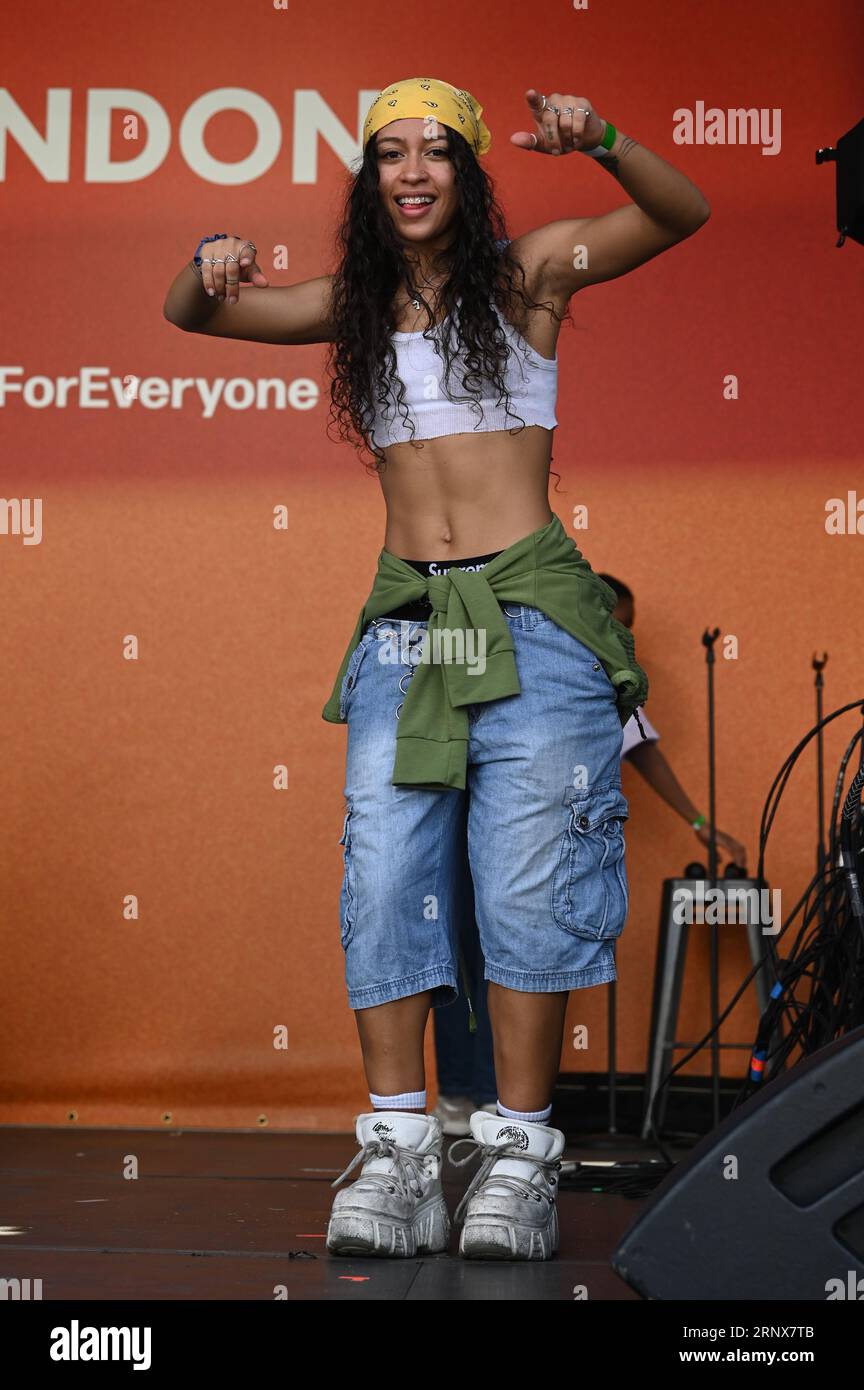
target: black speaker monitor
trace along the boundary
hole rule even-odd
[[[668,1300],[828,1300],[831,1296],[864,1299],[864,1030],[861,1026],[801,1061],[730,1114],[668,1174],[617,1248],[611,1265],[626,1282],[646,1298]]]

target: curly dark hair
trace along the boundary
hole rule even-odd
[[[390,398],[390,381],[397,383],[397,403],[414,436],[415,428],[404,402],[404,386],[397,376],[397,359],[390,336],[395,329],[395,297],[400,284],[413,295],[410,267],[379,192],[377,135],[367,142],[360,167],[349,176],[344,208],[335,243],[341,259],[333,279],[332,300],[334,331],[326,360],[331,379],[331,420],[339,425],[339,437],[371,452],[376,473],[385,464],[384,454],[371,439],[376,401],[384,405]],[[495,196],[494,185],[462,135],[445,125],[448,152],[460,197],[457,233],[444,261],[449,275],[439,295],[451,330],[435,336],[436,348],[445,365],[445,381],[450,383],[455,351],[462,351],[466,370],[461,383],[476,403],[484,380],[491,382],[509,413],[511,400],[504,378],[510,347],[492,306],[494,302],[505,316],[517,297],[529,308],[543,308],[560,322],[570,314],[558,315],[552,304],[535,302],[524,290],[525,272],[507,248],[496,245],[507,238],[505,218]],[[432,311],[423,294],[419,296],[427,314],[426,338],[435,325]],[[456,350],[451,338],[457,301],[459,330]],[[526,428],[524,420],[510,432]]]

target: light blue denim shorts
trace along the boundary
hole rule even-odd
[[[513,637],[520,694],[469,706],[467,790],[427,790],[392,784],[397,723],[428,624],[383,617],[369,622],[345,673],[339,697],[348,732],[342,845],[344,870],[340,901],[340,927],[350,1008],[365,1008],[429,990],[437,1008],[458,999],[460,985],[458,942],[466,902],[465,873],[473,880],[473,905],[488,980],[521,992],[557,992],[615,981],[615,942],[625,924],[628,902],[623,823],[630,811],[621,790],[620,758],[623,736],[613,686],[594,653],[537,608],[510,603],[501,607]]]

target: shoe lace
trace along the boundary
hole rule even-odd
[[[399,1146],[393,1140],[377,1138],[366,1143],[355,1156],[340,1176],[330,1184],[335,1188],[360,1162],[364,1163],[371,1158],[392,1158],[394,1170],[388,1173],[365,1172],[359,1180],[366,1186],[381,1187],[392,1192],[396,1190],[394,1181],[404,1195],[422,1196],[421,1177],[426,1176],[425,1156],[413,1150]],[[411,1184],[412,1176],[417,1184],[416,1191]]]
[[[509,1174],[491,1172],[499,1158],[506,1156],[526,1157],[510,1140],[489,1144],[476,1140],[472,1137],[465,1137],[455,1141],[448,1149],[448,1159],[456,1166],[463,1166],[478,1152],[483,1155],[483,1162],[472,1180],[455,1212],[454,1223],[459,1223],[464,1209],[476,1191],[489,1179],[510,1189],[526,1200],[532,1198],[541,1201],[544,1194],[550,1202],[554,1199],[548,1194],[538,1190],[537,1186],[528,1180]],[[552,1188],[557,1181],[557,1173],[562,1167],[561,1159],[547,1160],[532,1155],[527,1160],[541,1170]],[[453,1152],[460,1144],[469,1144],[473,1150],[459,1160],[453,1157]]]

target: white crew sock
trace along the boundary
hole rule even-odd
[[[425,1089],[420,1091],[389,1096],[380,1096],[369,1092],[373,1110],[409,1109],[407,1108],[422,1110],[425,1114],[427,1101],[427,1094]]]
[[[529,1112],[521,1112],[507,1108],[498,1099],[497,1104],[497,1111],[500,1116],[516,1120],[546,1124],[551,1116],[552,1107],[551,1102],[543,1111]]]

